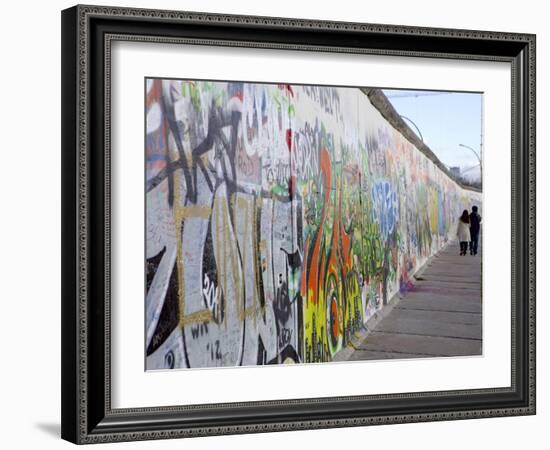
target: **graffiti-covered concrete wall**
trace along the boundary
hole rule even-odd
[[[365,93],[355,88],[167,80],[146,80],[146,347],[147,369],[268,364],[273,363],[330,361],[356,331],[397,292],[408,290],[415,271],[455,234],[456,220],[463,209],[480,202],[480,195],[462,188],[416,146],[384,118]]]

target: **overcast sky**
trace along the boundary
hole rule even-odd
[[[399,114],[406,117],[405,121],[416,134],[421,133],[424,141],[434,152],[442,162],[448,166],[460,166],[462,171],[475,166],[475,168],[466,171],[464,175],[475,180],[479,178],[479,167],[478,160],[472,151],[458,145],[463,144],[472,148],[479,154],[481,144],[482,110],[482,94],[476,93],[468,93],[433,91],[395,90],[384,89],[383,91]],[[414,122],[420,131],[418,132],[415,127],[410,121]]]

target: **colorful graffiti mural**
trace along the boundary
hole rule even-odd
[[[478,194],[461,188],[382,117],[363,92],[355,88],[147,79],[146,87],[146,369],[250,365],[330,361],[360,327],[398,291],[409,289],[411,277],[424,261],[453,237],[457,213],[480,199]]]

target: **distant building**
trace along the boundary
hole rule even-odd
[[[461,170],[459,166],[452,166],[454,167],[449,167],[450,172],[454,177],[459,178],[460,178],[461,174]]]

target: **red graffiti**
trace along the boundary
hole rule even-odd
[[[286,131],[286,141],[288,148],[289,152],[291,151],[292,141],[292,131],[289,127]]]
[[[293,97],[294,97],[294,93],[291,85],[289,84],[279,84],[278,87],[280,89],[287,92]]]
[[[321,285],[325,278],[325,262],[326,258],[324,250],[324,228],[327,216],[330,198],[331,180],[331,172],[330,157],[327,149],[322,149],[320,153],[320,171],[323,176],[324,194],[322,214],[310,260],[308,261],[307,280],[307,288],[308,292],[302,292],[306,299],[309,292],[313,294],[309,299],[315,304],[317,304],[321,289]]]

